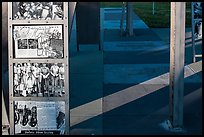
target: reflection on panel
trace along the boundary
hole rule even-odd
[[[13,20],[52,20],[63,19],[63,2],[13,2],[12,8],[13,12]]]
[[[14,63],[13,70],[13,77],[14,75],[13,82],[13,87],[14,97],[61,97],[65,95],[65,91],[64,87],[65,81],[64,82],[65,74],[64,64],[62,63]]]
[[[63,36],[63,26],[61,25],[23,25],[25,26],[19,25],[15,25],[13,28],[13,35],[15,55],[13,56],[16,58],[49,58],[53,59],[57,58],[59,59],[63,58],[64,43]]]
[[[62,101],[55,102],[51,102],[27,101],[14,101],[14,118],[15,130],[15,134],[64,134],[65,126],[65,103]]]

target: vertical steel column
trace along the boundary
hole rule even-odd
[[[154,16],[155,6],[154,2],[153,1],[152,8],[152,13]]]
[[[67,29],[69,29],[68,33],[70,34],[69,37],[70,40],[72,29],[73,23],[76,9],[76,6],[77,2],[68,2],[68,19],[69,17],[68,22],[69,22],[68,25],[69,23],[69,28]]]
[[[122,2],[122,13],[120,23],[120,31],[121,37],[124,31],[123,26],[123,25],[125,13],[125,2]]]
[[[10,135],[14,135],[14,113],[13,96],[13,92],[12,90],[13,86],[13,82],[10,82],[11,81],[13,80],[13,66],[12,68],[13,64],[12,62],[13,58],[13,49],[14,49],[12,45],[12,37],[13,33],[12,28],[12,2],[8,2],[7,4],[8,8],[7,7],[8,11],[8,62],[9,76],[9,114],[10,128],[9,133],[10,131]]]
[[[70,35],[69,30],[69,22],[70,24],[69,18],[70,20],[69,15],[69,8],[70,6],[74,6],[75,8],[75,5],[69,5],[69,2],[65,2],[63,3],[64,7],[64,21],[63,19],[64,23],[64,44],[65,56],[64,60],[65,64],[65,79],[64,83],[66,83],[65,87],[64,85],[65,91],[65,100],[64,98],[65,104],[65,135],[70,135],[70,81],[69,76],[70,78],[69,74],[70,70],[69,59],[69,33]]]
[[[126,18],[127,16],[126,21],[126,29],[127,35],[132,36],[133,34],[133,15],[132,11],[133,13],[132,3],[130,2],[126,2],[127,11],[126,15],[127,13]]]
[[[191,22],[192,20],[192,25],[191,23],[192,27],[192,61],[195,62],[196,62],[195,51],[195,34],[194,36],[195,32],[195,28],[194,15],[194,2],[191,2],[192,18]]]
[[[183,99],[184,79],[184,69],[185,39],[185,2],[171,2],[171,28],[170,49],[170,102],[169,107],[170,105],[169,119],[171,123],[171,127],[174,128],[179,128],[183,126]]]

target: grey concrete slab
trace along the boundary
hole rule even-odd
[[[189,67],[192,71],[196,73],[202,71],[202,61],[202,60],[189,65]]]
[[[104,10],[104,16],[105,16],[104,20],[120,20],[121,18],[122,12],[122,8],[100,8]],[[133,20],[136,20],[141,19],[135,14],[133,14]],[[126,7],[125,9],[125,17],[126,15]],[[125,18],[124,19],[125,21]]]
[[[141,64],[148,63],[146,64],[161,63],[167,63],[169,64],[170,59],[169,52],[169,48],[166,49],[166,51],[164,47],[164,49],[155,49],[155,51],[151,52],[151,50],[142,51],[138,52],[132,51],[108,51],[104,52],[104,63],[107,64]],[[192,63],[192,48],[190,47],[186,47],[185,52],[185,65]],[[201,52],[203,51],[198,48],[197,50]],[[202,58],[198,59],[197,60],[197,61],[202,60]],[[202,49],[201,46],[200,48]]]
[[[135,85],[137,86],[130,87],[126,89],[119,91],[113,94],[107,96],[103,98],[103,113],[104,113],[119,107],[131,102],[146,95],[145,89],[144,89],[143,85]]]
[[[70,75],[71,77],[72,82],[71,83],[73,84],[72,88],[74,89],[79,88],[79,86],[80,84],[82,88],[83,87],[86,89],[90,88],[91,89],[102,89],[101,86],[102,88],[103,76],[98,74],[94,74],[88,73],[90,74],[72,74]],[[86,87],[84,86],[87,86],[87,84],[90,86]]]
[[[102,135],[102,132],[100,127],[99,129],[93,128],[76,128],[70,131],[70,135]]]
[[[167,87],[169,84],[169,73],[168,73],[161,75],[140,83],[136,85],[130,85],[129,87],[125,87],[122,89],[115,90],[113,93],[106,96],[104,96],[103,111],[103,112],[107,112],[113,110],[113,109],[117,109],[122,106],[127,104],[133,101],[135,101],[139,99],[141,100],[147,96],[148,96],[151,94],[155,94],[158,96],[162,90],[164,95],[165,93],[168,98],[167,92],[168,93]],[[187,88],[192,88],[191,85],[193,85],[193,88],[196,84],[198,86],[202,84],[198,82],[202,78],[197,77],[198,74],[189,69],[189,66],[186,66],[185,69],[185,78],[184,82],[185,86],[184,86],[186,91],[188,91],[184,93],[186,94],[190,91],[192,91],[192,89],[190,90]],[[185,80],[192,76],[194,77],[187,81]],[[104,89],[104,93],[106,90],[106,86]],[[123,85],[126,82],[122,82]],[[194,65],[196,64],[195,62]]]
[[[70,74],[70,108],[74,108],[92,101],[97,99],[101,97],[102,97],[103,93],[103,77],[102,75],[94,74]]]
[[[160,64],[164,63],[165,64],[169,64],[170,60],[170,59],[169,55],[168,57],[169,51],[165,51],[161,50],[163,51],[148,52],[144,51],[145,52],[123,51],[116,51],[118,52],[112,51],[108,52],[104,52],[104,64]]]
[[[99,51],[99,44],[79,44],[80,51]]]
[[[103,134],[103,118],[100,114],[99,116],[93,117],[88,117],[90,116],[84,117],[85,116],[81,117],[74,117],[74,119],[87,119],[87,120],[80,123],[75,124],[71,126],[71,135],[74,135],[72,134],[77,135],[99,135]]]
[[[120,32],[120,30],[118,29],[110,29],[112,30],[108,29],[109,30],[104,29],[104,42],[113,41],[157,41],[161,40],[160,37],[157,36],[152,30],[148,29],[134,29],[134,36],[126,37],[121,37]]]
[[[79,52],[78,52],[73,56],[70,59],[70,73],[79,74],[91,74],[96,73],[94,74],[99,74],[103,75],[103,57],[102,55],[103,53],[99,51],[81,51]]]
[[[120,20],[107,20],[109,21],[104,21],[103,25],[104,29],[120,29]],[[149,28],[143,21],[138,19],[139,20],[133,20],[133,28],[136,29],[145,29]],[[123,25],[124,25],[123,29],[124,27],[125,29],[126,23],[125,21]]]
[[[97,99],[93,101],[91,101],[78,107],[76,107],[72,109],[71,108],[70,115],[71,116],[82,116],[80,117],[85,116],[96,116],[101,114],[102,112],[102,98],[98,98],[100,99]]]
[[[120,22],[122,14],[122,8],[101,8],[105,11],[103,13],[104,19],[102,23],[104,29],[120,29]],[[134,12],[133,15],[133,28],[136,29],[145,29],[149,28],[145,23],[145,22],[140,19]],[[124,17],[124,26],[126,26],[126,22]],[[126,18],[126,15],[125,16]]]
[[[170,28],[149,28],[153,31],[154,31],[155,34],[159,36],[162,40],[169,43],[170,41]],[[186,31],[185,35],[186,37],[186,41],[187,43],[190,39],[191,42],[191,36],[192,38],[191,32],[191,28],[186,28],[185,33]]]
[[[201,89],[196,90],[192,89],[185,89],[185,91],[191,91],[188,93],[185,92],[184,97],[184,128],[186,132],[182,133],[178,133],[166,131],[160,124],[167,119],[169,110],[168,105],[168,92],[165,93],[166,89],[154,93],[149,95],[149,97],[145,96],[145,97],[124,106],[116,109],[111,112],[104,114],[103,119],[103,124],[104,134],[132,134],[137,135],[141,134],[145,135],[154,134],[160,134],[164,135],[171,134],[202,134],[202,128],[202,93]],[[198,109],[198,111],[195,110]]]
[[[74,128],[72,129],[78,129],[73,127],[75,126],[78,126],[79,123],[79,125],[83,125],[83,123],[85,123],[89,120],[96,117],[98,115],[91,115],[89,116],[71,116],[70,119],[70,126]],[[83,129],[87,129],[88,127],[92,127],[92,129],[94,129],[98,127],[99,128],[100,128],[101,131],[102,129],[102,117],[99,117],[101,118],[96,121],[91,121],[93,122]],[[97,127],[95,126],[96,124],[97,126]]]
[[[144,53],[148,53],[149,51],[149,53],[157,51],[166,50],[169,48],[169,44],[168,46],[165,42],[161,41],[127,41],[129,42],[125,41],[119,41],[115,42],[104,42],[104,51],[135,51]]]
[[[104,21],[113,20],[120,20],[122,15],[122,10],[119,11],[114,13],[109,12],[108,14],[105,10],[106,13],[104,13],[105,19],[104,17]],[[133,14],[133,19],[136,20],[140,20],[140,18],[135,14]],[[124,20],[126,20],[126,12],[125,10]]]
[[[169,70],[169,65],[167,64],[115,64],[113,65],[109,64],[105,64],[104,67],[104,82],[105,84],[112,83],[133,83],[137,84],[145,81],[163,74],[168,72]],[[162,84],[161,82],[160,84]]]

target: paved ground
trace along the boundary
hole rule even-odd
[[[105,25],[110,24],[113,26],[117,23],[116,18],[120,19],[116,14],[121,11],[114,11],[113,13],[107,12],[115,17],[113,22],[110,17],[104,19],[104,91],[104,96],[114,94],[122,91],[148,80],[163,74],[169,72],[169,34],[170,34],[168,29],[164,30],[150,29],[136,14],[134,20],[139,27],[134,29],[134,36],[130,37],[121,37],[119,31],[119,27],[106,27]],[[141,98],[134,100],[103,114],[103,134],[175,134],[175,133],[166,131],[159,125],[168,118],[168,109],[162,113],[160,113],[159,109],[167,108],[168,104],[169,95],[168,91],[169,87],[167,86],[156,91]],[[197,134],[201,133],[201,125],[198,121],[202,119],[201,114],[201,99],[197,106],[199,110],[196,115],[188,114],[189,110],[194,112],[196,108],[189,108],[185,106],[184,113],[184,127],[187,129],[185,133],[177,133],[180,134]],[[198,74],[185,79],[185,90],[184,94],[187,95],[191,93],[198,88],[200,88],[202,83]],[[191,48],[186,46],[186,56],[185,65],[191,63]],[[153,90],[157,86],[161,86],[159,82],[158,84],[142,84],[143,87],[148,87]],[[126,98],[131,99],[135,90],[142,91],[142,89],[135,89],[131,89],[132,94],[125,94]],[[186,29],[186,34],[188,39],[190,29]],[[103,103],[103,109],[109,106],[107,103]],[[118,102],[117,100],[110,102],[114,104]],[[198,120],[197,122],[193,123],[193,119]],[[124,100],[122,97],[118,100]],[[189,121],[192,122],[190,127]],[[104,13],[106,13],[105,9]]]
[[[121,37],[119,30],[120,9],[109,9],[101,10],[102,29],[103,48],[103,52],[97,51],[97,45],[83,45],[80,52],[76,52],[76,46],[70,45],[70,78],[71,82],[70,87],[70,104],[72,109],[71,112],[71,134],[143,134],[201,134],[202,130],[201,122],[202,116],[202,104],[201,106],[202,98],[201,87],[202,81],[200,76],[202,73],[192,74],[185,78],[184,126],[185,132],[176,133],[165,130],[165,126],[161,125],[168,119],[168,103],[169,95],[168,76],[166,75],[169,71],[169,30],[165,29],[161,30],[157,29],[151,29],[136,15],[134,15],[134,37]],[[187,47],[185,64],[187,65],[191,63],[191,49]],[[189,33],[190,29],[187,29],[187,34],[190,38]],[[159,82],[162,78],[164,76],[163,83]]]

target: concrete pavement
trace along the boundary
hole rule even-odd
[[[120,9],[114,8],[101,9],[101,40],[103,52],[98,51],[97,45],[82,45],[79,52],[76,51],[76,30],[75,25],[73,30],[70,47],[70,108],[71,134],[86,134],[90,135],[105,134],[110,134],[114,135],[119,134],[127,135],[152,134],[201,134],[202,129],[201,122],[202,116],[201,109],[202,111],[201,97],[202,99],[201,88],[202,81],[201,77],[202,71],[197,73],[188,68],[186,72],[187,77],[185,78],[184,121],[185,132],[181,133],[176,133],[168,131],[161,125],[168,117],[168,104],[169,94],[168,77],[170,56],[169,49],[169,29],[163,30],[151,29],[134,13],[134,36],[130,37],[121,37],[119,29]],[[191,64],[191,49],[186,47],[186,58],[185,65]],[[186,32],[190,32],[189,28]],[[192,111],[196,113],[188,113]]]

